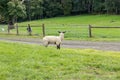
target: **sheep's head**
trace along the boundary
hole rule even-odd
[[[66,31],[60,32],[62,31],[58,31],[59,35],[61,38],[62,41],[64,38],[64,33],[66,33]]]
[[[58,31],[58,33],[64,33],[62,34],[66,33],[66,31],[60,32],[62,31]]]

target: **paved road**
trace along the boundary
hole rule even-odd
[[[89,48],[90,49],[104,50],[109,51],[120,51],[120,42],[99,42],[85,41],[72,41],[67,40],[63,41],[61,46],[67,48],[79,48],[84,49],[82,48],[87,49]],[[31,44],[37,44],[42,45],[42,40],[40,39],[27,39],[21,38],[19,39],[17,38],[18,39],[14,38],[10,39],[12,38],[0,38],[0,40],[4,41],[17,42]]]

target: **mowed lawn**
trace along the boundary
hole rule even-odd
[[[15,43],[1,42],[0,40],[0,80],[120,80],[120,52],[116,52],[102,51],[90,49],[73,49],[63,48],[60,50],[58,50],[54,47],[50,47],[46,48],[42,46],[38,45],[25,44]]]

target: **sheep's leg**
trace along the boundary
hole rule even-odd
[[[61,44],[57,45],[57,49],[60,49],[60,45]]]
[[[45,43],[44,41],[44,46],[47,47],[48,47],[49,42],[48,44],[47,40]]]
[[[45,47],[48,47],[48,45],[45,45]]]

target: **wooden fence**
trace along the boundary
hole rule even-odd
[[[59,31],[67,31],[66,35],[64,36],[67,38],[76,38],[91,37],[89,38],[93,37],[93,28],[98,28],[96,29],[101,28],[105,29],[110,28],[117,28],[118,29],[119,28],[120,30],[120,27],[97,27],[89,25],[85,25],[75,24],[48,24],[44,25],[46,24],[36,25],[29,24],[25,26],[21,26],[17,24],[15,25],[14,34],[19,35],[24,34],[22,35],[26,34],[31,35],[31,34],[35,35],[39,35],[43,37],[46,35],[56,35],[56,32]],[[33,28],[32,34],[31,32],[25,33],[27,32],[26,28],[29,26]],[[12,32],[11,28],[9,31],[8,29],[8,34],[11,34]],[[104,35],[101,37],[106,37]],[[34,27],[39,27],[36,29],[37,28]],[[97,34],[99,33],[98,31]],[[37,30],[37,32],[35,31]],[[100,34],[101,36],[101,33]]]
[[[91,38],[93,36],[92,32],[92,28],[119,28],[120,30],[120,27],[97,27],[89,25],[89,37]]]
[[[37,25],[32,25],[28,24],[28,26],[20,26],[23,27],[27,27],[25,28],[30,27],[30,28],[33,27],[42,27],[41,31],[42,29],[42,35],[44,38],[45,34],[45,25],[43,24],[39,26],[38,25],[36,26]],[[15,26],[16,31],[16,35],[17,35],[21,34],[19,32],[19,27],[20,27],[17,23]],[[10,30],[11,30],[8,25],[8,34],[10,34]],[[28,31],[28,35],[32,35],[32,32],[30,31]]]

